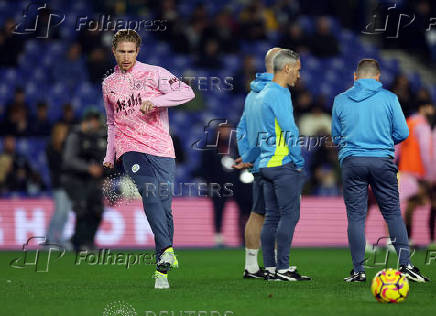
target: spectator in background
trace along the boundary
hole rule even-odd
[[[89,108],[85,110],[82,122],[79,126],[73,127],[71,132],[67,138],[63,155],[62,166],[61,186],[65,189],[72,202],[72,208],[76,215],[76,223],[74,233],[72,237],[71,242],[75,250],[88,249],[95,249],[94,238],[103,216],[103,197],[102,190],[103,168],[101,164],[105,155],[106,149],[106,136],[102,127],[101,120],[101,114],[95,108]]]
[[[420,89],[416,91],[415,96],[413,111],[416,112],[420,105],[426,103],[432,103],[432,98],[430,92],[425,88],[420,88]]]
[[[201,49],[196,63],[198,67],[200,67],[210,69],[219,69],[222,67],[222,63],[220,57],[219,45],[216,39],[210,39],[208,40],[207,40],[204,46],[205,47]]]
[[[217,42],[219,47],[220,53],[233,53],[238,51],[239,47],[239,41],[234,41],[237,36],[236,22],[233,20],[229,10],[228,9],[224,9],[218,13],[213,21],[209,26],[205,28],[202,34],[200,42],[205,44],[208,40],[213,39]]]
[[[418,112],[412,115],[407,119],[407,123],[409,130],[409,137],[399,145],[399,169],[403,178],[407,177],[412,184],[410,188],[414,188],[413,192],[405,192],[408,196],[405,218],[405,222],[409,238],[409,241],[412,245],[412,224],[413,214],[416,208],[430,202],[432,171],[433,168],[432,163],[432,137],[431,124],[435,111],[434,105],[428,102],[423,101],[418,108]]]
[[[331,124],[332,120],[330,115],[323,112],[323,108],[318,103],[312,108],[310,113],[302,115],[299,121],[300,131],[301,135],[309,136],[310,135],[331,135]]]
[[[411,5],[413,5],[413,22],[408,27],[404,27],[396,40],[399,44],[400,48],[406,49],[410,53],[421,59],[430,60],[430,54],[429,43],[426,36],[429,32],[426,31],[434,16],[432,15],[430,3],[426,0],[419,0],[417,1],[410,1]],[[400,10],[399,14],[404,14]]]
[[[336,146],[331,141],[331,139],[323,139],[322,136],[331,135],[331,126],[328,128],[322,127],[315,133],[309,135],[315,135],[319,144],[316,148],[313,149],[313,153],[310,161],[311,179],[309,183],[310,187],[310,194],[314,194],[320,196],[335,196],[339,195],[340,189],[341,173],[339,163],[337,159],[337,153]],[[313,147],[316,141],[311,141]]]
[[[278,23],[275,15],[275,11],[271,8],[266,6],[263,0],[256,0],[252,2],[255,8],[256,16],[257,16],[261,17],[264,22],[266,32],[272,32],[277,31],[278,27]]]
[[[161,20],[165,20],[165,24],[166,28],[165,31],[157,33],[161,40],[168,41],[174,41],[174,35],[177,34],[180,29],[176,26],[180,23],[179,16],[176,6],[175,0],[162,0],[157,3],[158,7],[156,17]]]
[[[336,37],[332,34],[330,21],[327,17],[323,16],[317,19],[315,32],[309,40],[310,49],[313,55],[322,58],[333,57],[339,54],[339,45]]]
[[[191,15],[192,19],[197,20],[203,20],[208,21],[210,18],[210,16],[209,16],[205,6],[200,0],[196,5]]]
[[[50,172],[51,186],[54,203],[54,211],[52,216],[50,222],[47,234],[47,239],[49,243],[53,243],[65,246],[70,249],[70,246],[63,239],[63,232],[68,219],[69,213],[71,209],[71,202],[65,190],[61,185],[62,161],[62,154],[66,137],[68,133],[68,125],[62,123],[58,123],[52,128],[51,139],[46,149],[46,155]]]
[[[23,49],[24,43],[24,35],[14,34],[16,23],[14,19],[8,18],[5,22],[4,27],[0,31],[0,51],[2,52],[0,55],[0,66],[11,67],[16,67],[18,58]]]
[[[250,55],[246,55],[244,58],[243,67],[236,75],[235,77],[233,93],[246,93],[250,91],[250,82],[255,79],[256,73],[256,66],[255,59],[254,57]]]
[[[3,186],[4,191],[16,191],[32,193],[36,193],[41,190],[45,189],[45,185],[42,181],[40,176],[37,172],[33,171],[26,157],[16,152],[16,138],[11,135],[4,136],[3,145],[3,152],[0,159],[4,165],[1,169],[6,170],[5,175],[5,182]]]
[[[177,29],[184,32],[184,36],[181,38],[174,38],[173,45],[183,52],[194,52],[198,53],[201,48],[201,43],[202,34],[207,25],[207,21],[198,19],[197,20],[191,19],[185,29],[184,25],[186,24],[182,23],[182,27],[178,27]],[[181,42],[185,37],[188,41],[185,43]],[[180,47],[185,45],[185,48]]]
[[[232,197],[238,206],[239,212],[239,233],[242,244],[244,241],[244,230],[245,224],[251,211],[252,199],[252,188],[251,183],[254,177],[245,170],[241,171],[233,169],[234,159],[239,156],[237,152],[236,140],[232,136],[232,127],[228,124],[220,124],[216,132],[217,142],[217,147],[203,150],[200,167],[195,173],[194,176],[202,177],[208,184],[209,191],[208,194],[213,203],[215,240],[216,246],[223,246],[225,241],[222,234],[223,226],[223,217],[225,205]],[[211,188],[211,184],[219,184],[221,189],[219,194]],[[226,186],[233,191],[231,197],[224,188],[226,183],[233,186]]]
[[[258,10],[259,8],[256,3],[251,3],[243,9],[240,15],[241,27],[241,34],[244,40],[249,41],[253,41],[266,39],[267,37],[266,35],[267,29],[264,17],[262,12]]]
[[[88,76],[91,82],[96,84],[101,83],[104,78],[105,74],[113,67],[112,62],[107,58],[108,54],[105,54],[104,49],[100,48],[95,48],[90,54],[88,58],[87,63]]]
[[[198,44],[199,35],[201,32],[202,27],[194,31],[193,34],[196,35],[195,38],[190,38],[188,35],[190,27],[191,26],[187,26],[185,22],[181,19],[177,19],[174,23],[174,27],[170,38],[167,40],[171,45],[174,52],[182,54],[188,54],[194,51],[194,47]],[[166,28],[168,24],[164,24],[163,28]],[[166,30],[158,33],[165,33],[168,31]],[[201,25],[200,22],[197,27]]]
[[[17,88],[15,92],[14,99],[6,108],[5,122],[2,125],[2,135],[24,136],[28,135],[30,130],[29,126],[28,117],[28,107],[25,101],[25,94],[23,88]]]
[[[51,129],[51,125],[48,119],[48,107],[46,103],[44,102],[39,102],[37,105],[37,111],[35,120],[33,121],[31,129],[32,131],[31,135],[34,136],[49,136],[50,134]]]
[[[77,124],[77,120],[76,120],[73,108],[71,104],[69,103],[63,105],[63,109],[62,116],[60,122],[61,122],[69,126],[71,126]]]
[[[283,34],[278,43],[278,47],[282,47],[288,49],[294,50],[299,53],[304,52],[308,50],[308,45],[307,36],[304,34],[302,29],[298,23],[294,21],[294,23],[285,24],[283,28]]]
[[[288,22],[289,21],[295,20],[299,14],[300,8],[300,6],[298,0],[277,0],[273,5],[273,7],[274,13],[277,19],[277,22],[281,25]]]
[[[73,45],[78,44],[83,52],[83,54],[87,56],[87,55],[91,53],[94,49],[103,47],[103,33],[105,33],[100,31],[97,29],[93,30],[95,29],[84,28],[79,34],[78,39],[78,43],[74,43]]]
[[[0,195],[1,195],[7,191],[7,185],[6,181],[9,174],[12,170],[13,162],[13,156],[8,153],[10,152],[5,151],[4,152],[0,154]],[[6,142],[8,141],[3,141]]]
[[[297,119],[302,115],[309,113],[314,103],[312,94],[307,90],[303,88],[295,97],[296,100],[295,105],[295,110],[294,108],[296,120]]]
[[[75,87],[80,83],[87,80],[86,73],[86,69],[84,61],[82,57],[82,46],[76,42],[71,44],[67,53],[65,60],[61,60],[54,65],[52,75],[53,79],[57,82],[61,82],[65,83],[70,92],[74,91]]]
[[[414,111],[413,109],[415,96],[414,94],[408,78],[403,74],[399,74],[395,78],[391,88],[389,89],[393,92],[398,96],[398,100],[401,105],[403,111],[406,118],[411,115]]]

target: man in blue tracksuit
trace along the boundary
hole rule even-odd
[[[260,148],[256,147],[257,133],[248,121],[247,125],[245,110],[237,127],[237,136],[238,150],[241,157],[233,168],[239,169],[250,167],[254,177],[253,186],[253,203],[251,213],[245,227],[245,268],[243,277],[248,279],[253,278],[265,278],[265,270],[259,267],[257,257],[260,244],[260,233],[264,222],[265,208],[262,177],[260,175],[258,166],[260,159]],[[272,60],[275,55],[281,48],[273,48],[267,51],[265,58],[266,73],[256,73],[256,79],[250,83],[251,90],[248,94],[245,100],[245,109],[249,108],[255,100],[260,91],[273,79],[273,67]]]
[[[267,272],[266,278],[272,280],[294,281],[309,280],[310,278],[299,275],[295,268],[289,268],[289,253],[294,230],[300,215],[300,197],[304,176],[303,168],[304,162],[298,144],[299,131],[294,120],[292,102],[288,86],[294,86],[300,75],[301,62],[297,53],[287,49],[281,49],[273,59],[274,78],[258,95],[250,107],[245,108],[246,119],[250,135],[250,128],[257,137],[255,146],[261,149],[260,157],[258,162],[263,182],[266,212],[265,219],[261,234],[261,239],[265,268]],[[277,263],[274,254],[275,242],[277,245]]]
[[[354,86],[348,90],[335,97],[332,113],[332,136],[335,144],[339,145],[339,158],[342,169],[344,201],[346,205],[348,222],[348,236],[353,264],[353,269],[349,277],[344,278],[345,282],[365,282],[366,278],[364,267],[365,255],[365,236],[364,227],[367,210],[368,190],[368,184],[371,187],[383,216],[388,226],[391,239],[399,257],[400,271],[413,281],[424,282],[429,280],[420,273],[418,268],[411,265],[407,232],[401,214],[399,200],[397,173],[398,169],[393,161],[394,153],[394,145],[400,143],[408,137],[409,132],[404,115],[396,95],[382,88],[380,81],[380,70],[377,61],[373,59],[363,59],[359,63],[354,76]]]

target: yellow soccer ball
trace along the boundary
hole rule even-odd
[[[378,272],[372,281],[371,287],[371,291],[374,296],[379,302],[384,303],[399,303],[404,301],[408,297],[409,293],[409,283],[408,279],[397,270],[391,268],[387,269],[384,269]]]

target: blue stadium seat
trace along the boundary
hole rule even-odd
[[[240,68],[241,64],[241,61],[240,56],[233,54],[228,54],[224,56],[223,55],[222,61],[223,59],[223,68],[229,71],[236,71]]]
[[[0,103],[4,104],[12,99],[14,94],[14,84],[7,81],[2,81],[4,82],[0,82]]]
[[[430,92],[434,103],[436,103],[436,85],[432,85],[434,86],[427,86],[427,90],[428,88]]]
[[[407,76],[411,85],[413,90],[418,90],[422,85],[421,81],[421,77],[420,77],[419,73],[415,72],[411,73],[408,73]]]
[[[301,16],[298,18],[298,22],[301,27],[305,33],[313,33],[314,29],[314,21],[311,17],[307,16]]]
[[[185,56],[175,56],[173,60],[174,67],[180,70],[183,70],[191,66],[191,61],[189,57]]]

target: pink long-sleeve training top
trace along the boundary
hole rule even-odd
[[[113,73],[104,80],[102,85],[104,102],[106,113],[108,130],[106,155],[104,159],[104,163],[108,162],[112,163],[126,152],[131,151],[140,152],[156,156],[174,158],[175,156],[172,140],[169,134],[168,107],[179,105],[192,100],[195,96],[190,86],[178,80],[176,76],[161,67],[147,64],[136,61],[133,67],[124,73],[117,65]],[[151,112],[144,114],[140,111],[141,104],[148,100],[156,106]]]

